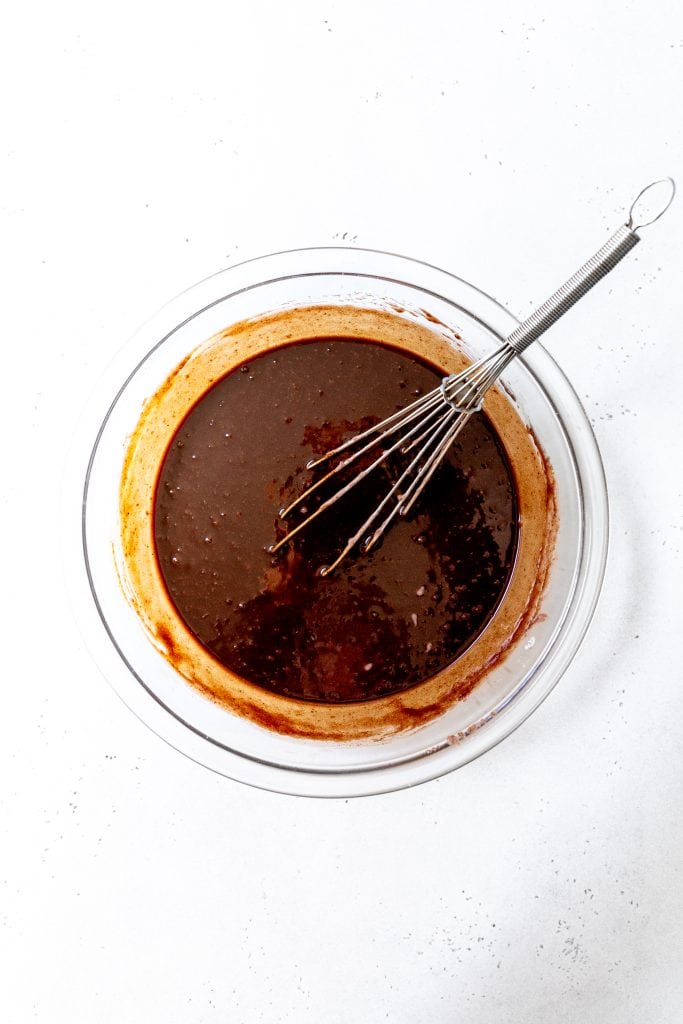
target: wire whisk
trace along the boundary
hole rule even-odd
[[[308,471],[334,460],[334,465],[279,512],[283,521],[328,482],[360,460],[371,460],[269,549],[274,554],[335,504],[362,480],[395,455],[409,456],[407,464],[381,501],[348,540],[333,562],[318,569],[322,576],[332,573],[357,545],[363,554],[375,547],[396,518],[408,515],[470,417],[480,411],[487,392],[511,363],[624,258],[640,240],[637,232],[662,216],[675,196],[675,183],[669,177],[651,183],[640,192],[631,205],[627,222],[573,276],[487,356],[469,365],[462,372],[444,377],[439,386],[414,402],[308,463]],[[662,196],[657,204],[656,193]]]

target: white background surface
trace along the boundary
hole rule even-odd
[[[678,2],[479,3],[277,2],[103,5],[67,2],[14,4],[0,38],[2,361],[2,711],[0,719],[0,1017],[5,1024],[265,1022],[521,1024],[674,1022],[683,1019],[682,918],[681,537],[681,293],[683,198],[644,239],[636,254],[547,341],[586,402],[603,453],[611,496],[613,533],[605,589],[590,636],[563,682],[531,720],[493,752],[449,777],[413,791],[353,802],[314,802],[253,791],[212,775],[165,746],[129,713],[92,666],[64,601],[55,520],[65,448],[84,398],[126,336],[168,297],[226,263],[281,248],[349,241],[428,259],[477,284],[523,315],[544,298],[617,227],[632,195],[654,176],[683,176],[683,19]]]

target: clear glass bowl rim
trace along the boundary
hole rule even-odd
[[[183,291],[145,322],[116,355],[92,393],[81,418],[67,462],[62,497],[62,555],[69,598],[87,647],[111,686],[138,717],[170,745],[218,773],[261,788],[294,795],[345,797],[386,792],[429,781],[472,761],[503,740],[529,717],[557,684],[579,648],[593,616],[604,576],[609,532],[607,492],[602,463],[594,434],[578,396],[557,363],[537,341],[523,358],[526,368],[538,379],[557,412],[558,397],[572,415],[559,417],[569,434],[586,517],[582,562],[569,611],[544,663],[543,679],[517,693],[503,714],[491,719],[463,743],[429,752],[411,762],[336,774],[285,768],[222,750],[192,731],[141,686],[120,657],[115,642],[98,611],[88,576],[84,526],[88,476],[100,437],[112,408],[143,361],[187,318],[240,291],[270,282],[327,272],[313,263],[327,260],[349,265],[346,272],[405,284],[455,304],[499,338],[508,334],[520,322],[490,295],[453,274],[426,262],[381,250],[329,246],[295,249],[256,257],[223,269]],[[229,289],[220,286],[231,278],[242,287]],[[448,291],[460,293],[457,303]],[[152,336],[158,340],[149,348],[148,341]],[[344,273],[339,267],[328,273]],[[370,273],[373,261],[379,266]]]

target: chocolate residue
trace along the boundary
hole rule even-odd
[[[309,460],[346,440],[377,420],[361,413],[371,407],[381,418],[439,385],[443,373],[408,354],[371,341],[328,337],[275,349],[246,363],[218,382],[192,409],[170,443],[158,481],[155,505],[155,539],[161,572],[173,604],[196,637],[228,669],[270,691],[299,699],[335,702],[370,700],[416,686],[455,660],[481,632],[505,591],[516,551],[517,531],[516,495],[510,466],[485,414],[471,419],[454,442],[409,519],[397,517],[382,543],[365,556],[347,558],[332,575],[322,578],[318,568],[331,563],[350,537],[384,499],[414,455],[393,455],[299,533],[281,556],[269,556],[268,547],[287,531],[276,512],[310,481],[323,478],[331,464],[306,472]],[[373,463],[379,454],[376,447],[315,493],[292,515],[291,528]]]
[[[278,732],[320,739],[351,740],[377,738],[427,722],[466,695],[501,661],[527,630],[538,610],[552,555],[557,521],[552,473],[533,436],[504,395],[495,389],[486,399],[486,412],[503,441],[513,472],[519,500],[520,526],[517,560],[502,601],[479,637],[454,661],[423,682],[397,694],[343,704],[313,703],[270,692],[243,679],[207,650],[181,618],[167,590],[157,564],[153,530],[154,488],[170,442],[188,413],[215,382],[240,365],[280,345],[317,337],[364,338],[380,341],[438,364],[446,372],[458,372],[467,361],[453,346],[451,331],[447,335],[412,319],[376,310],[329,306],[287,311],[239,324],[209,340],[175,371],[146,405],[126,452],[120,499],[123,560],[120,566],[126,592],[157,646],[165,649],[167,658],[193,686],[233,712]],[[330,422],[317,441],[326,449],[331,436],[344,435],[346,424]],[[354,430],[363,415],[344,415]],[[271,496],[277,493],[276,481],[266,480]],[[266,593],[275,581],[273,577],[263,579]],[[307,439],[315,451],[314,436]],[[374,408],[363,413],[377,415]]]

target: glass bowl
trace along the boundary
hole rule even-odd
[[[63,508],[64,567],[75,613],[87,644],[104,675],[131,710],[163,739],[196,761],[230,778],[274,791],[311,796],[355,796],[384,792],[418,784],[460,767],[491,748],[522,723],[555,686],[575,654],[592,617],[603,578],[608,541],[608,511],[604,472],[594,436],[578,397],[556,363],[537,342],[507,369],[502,383],[541,446],[554,472],[559,521],[554,556],[539,612],[510,652],[467,696],[424,725],[377,741],[337,742],[296,738],[268,730],[208,700],[181,678],[150,641],[120,585],[113,554],[119,532],[118,493],[127,440],[137,424],[143,402],[158,389],[181,360],[213,334],[234,323],[282,308],[327,304],[398,308],[433,318],[456,330],[475,359],[489,351],[518,325],[514,317],[489,296],[459,278],[423,262],[377,251],[343,248],[315,248],[274,254],[233,266],[183,292],[148,321],[117,356],[88,402],[67,466]]]

